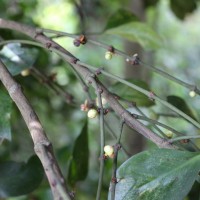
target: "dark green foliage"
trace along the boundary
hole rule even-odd
[[[135,15],[130,11],[124,9],[121,9],[117,10],[114,14],[110,16],[108,20],[106,25],[105,30],[117,27],[118,26],[123,25],[123,24],[135,21],[138,21],[138,19],[136,15]]]
[[[32,156],[25,165],[25,163],[20,163],[13,161],[9,161],[1,163],[0,164],[0,198],[4,198],[12,196],[17,196],[26,194],[31,192],[37,188],[40,184],[43,178],[44,172],[41,164],[37,156]]]
[[[192,12],[197,8],[197,4],[198,0],[191,0],[187,1],[181,0],[170,0],[170,5],[172,10],[177,17],[181,19],[185,19],[183,18],[188,14]]]
[[[4,139],[11,140],[11,135],[10,118],[12,106],[12,101],[9,95],[1,88],[0,89],[0,139],[2,140]]]
[[[197,121],[197,120],[194,115],[192,111],[187,104],[184,99],[180,98],[181,97],[170,95],[172,96],[167,96],[167,101],[171,104],[175,106],[175,107],[179,109],[192,118]]]
[[[130,200],[134,199],[141,200],[151,200],[149,199],[166,200],[172,199],[175,200],[183,200],[190,190],[197,177],[200,167],[200,155],[197,153],[187,152],[175,150],[161,149],[153,149],[155,150],[147,151],[143,152],[134,156],[128,160],[120,166],[117,173],[117,177],[119,181],[116,186],[116,199],[121,200]]]
[[[88,171],[89,150],[88,147],[88,137],[87,122],[86,122],[80,134],[76,140],[74,146],[72,157],[71,161],[70,162],[68,179],[69,183],[73,186],[75,185],[77,181],[81,181],[85,179],[87,175]]]

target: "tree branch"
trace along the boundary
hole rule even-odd
[[[77,63],[78,59],[73,55],[65,49],[49,38],[37,29],[21,24],[11,21],[0,18],[0,28],[4,28],[18,31],[23,33],[43,44],[43,46],[55,52],[64,58],[66,62],[70,63],[78,73],[82,76],[84,80],[88,80],[88,77],[91,77],[92,72],[87,68],[86,67],[79,64]],[[177,148],[177,147],[166,140],[158,136],[138,121],[132,117],[130,113],[123,108],[111,93],[107,90],[105,86],[97,80],[94,81],[97,81],[98,87],[102,89],[103,93],[102,94],[115,112],[119,116],[124,120],[127,125],[136,130],[136,131],[144,136],[149,139],[160,147],[165,148],[169,148],[173,149]],[[95,84],[93,80],[92,84],[95,88]]]
[[[65,182],[58,165],[53,152],[52,146],[46,135],[40,122],[36,114],[27,99],[24,95],[22,91],[21,86],[14,80],[9,72],[0,59],[0,79],[7,90],[10,96],[17,106],[21,113],[29,130],[34,143],[34,147],[35,151],[41,162],[43,166],[53,193],[54,199],[58,200],[59,199],[69,200],[72,199],[65,185]]]

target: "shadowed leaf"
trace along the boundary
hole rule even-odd
[[[87,126],[87,122],[86,122],[80,134],[76,140],[75,143],[73,151],[72,159],[69,166],[68,180],[71,185],[74,186],[77,181],[81,181],[85,179],[87,175],[88,171],[89,150],[88,145],[88,139]]]
[[[182,0],[170,0],[170,6],[175,15],[179,18],[182,19],[188,14],[194,11],[197,7],[197,0],[184,1]]]
[[[0,163],[0,198],[4,198],[12,196],[17,196],[27,194],[31,192],[37,188],[41,182],[43,178],[44,173],[43,168],[37,156],[32,156],[25,165],[25,163],[20,163],[12,161],[8,161],[3,163]]]
[[[180,98],[181,97],[170,95],[172,96],[167,96],[167,100],[168,102],[176,107],[186,114],[192,118],[197,121],[197,120],[194,115],[193,113],[187,104],[184,99]]]

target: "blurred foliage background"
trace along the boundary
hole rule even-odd
[[[190,83],[200,84],[199,76],[200,72],[200,42],[199,38],[200,28],[200,12],[199,1],[139,0],[112,1],[98,0],[57,0],[53,1],[43,0],[1,0],[0,5],[0,17],[44,28],[58,30],[70,33],[84,33],[89,34],[94,33],[93,38],[98,41],[114,46],[130,54],[139,53],[139,57],[147,63],[156,66],[178,78]],[[77,106],[71,106],[66,104],[61,97],[46,89],[43,83],[39,82],[31,76],[23,77],[19,74],[14,78],[23,86],[25,94],[31,102],[43,125],[53,146],[63,173],[67,178],[70,157],[71,158],[75,141],[84,126],[87,117],[85,113],[80,110],[80,105],[84,102],[86,98],[81,86],[73,73],[59,57],[46,51],[42,51],[38,49],[39,55],[35,61],[34,66],[46,75],[57,74],[56,78],[56,82],[66,90],[72,94],[78,102]],[[199,97],[191,98],[187,90],[176,84],[171,82],[141,66],[129,68],[121,57],[117,56],[110,61],[104,59],[105,50],[98,47],[90,45],[84,46],[78,48],[73,45],[73,40],[65,37],[56,39],[56,41],[85,62],[98,67],[102,66],[108,71],[122,77],[145,81],[153,91],[161,97],[165,98],[169,95],[176,95],[183,98],[198,119],[200,111],[198,104]],[[162,39],[162,45],[152,50],[146,49],[137,44],[113,35],[99,34],[103,31],[110,16],[122,8],[127,9],[134,13],[142,22],[145,22],[155,30]],[[11,116],[11,123],[12,141],[3,141],[0,147],[0,161],[12,160],[22,162],[26,162],[33,153],[33,145],[27,129],[15,105],[13,104]],[[98,119],[88,120],[89,152],[90,158],[88,175],[85,180],[77,183],[75,190],[77,198],[83,200],[95,199],[98,178],[99,136],[99,132]],[[129,144],[128,136],[123,137],[123,143],[127,150],[131,155],[147,148],[153,148],[154,145],[146,141],[131,130],[126,129],[128,135],[133,136]],[[51,199],[50,189],[45,178],[39,188],[30,194],[18,197],[13,197],[7,199],[11,200],[24,200]],[[198,134],[194,128],[186,122],[177,118],[169,118],[159,117],[160,121],[168,124],[181,132],[194,135]],[[106,199],[111,175],[112,161],[108,160],[106,166],[103,189],[104,193],[101,199]],[[153,118],[157,118],[159,113],[167,113],[168,110],[159,105],[148,108],[142,107],[142,111]],[[13,38],[20,39],[24,39],[24,35],[14,32],[6,30],[0,30],[0,40],[4,40]],[[117,124],[113,127],[113,132],[119,134],[119,127],[117,119],[113,114],[106,116],[106,121],[111,124]],[[106,144],[114,144],[115,140],[108,134],[106,136]],[[102,81],[108,86],[115,82],[101,77]],[[128,158],[121,152],[119,162],[120,164]]]

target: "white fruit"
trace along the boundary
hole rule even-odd
[[[88,118],[92,118],[91,119],[96,117],[98,114],[97,110],[95,109],[90,109],[87,114]]]
[[[111,60],[112,58],[113,53],[109,51],[108,50],[105,54],[105,59],[107,60]]]
[[[26,70],[21,71],[21,75],[23,76],[27,76],[30,75],[30,70],[28,69],[24,69]]]
[[[105,154],[106,155],[110,157],[112,157],[114,153],[114,149],[113,146],[109,145],[105,145],[107,146],[104,146],[104,150]]]
[[[195,97],[196,95],[195,91],[190,91],[189,94],[190,97]]]

